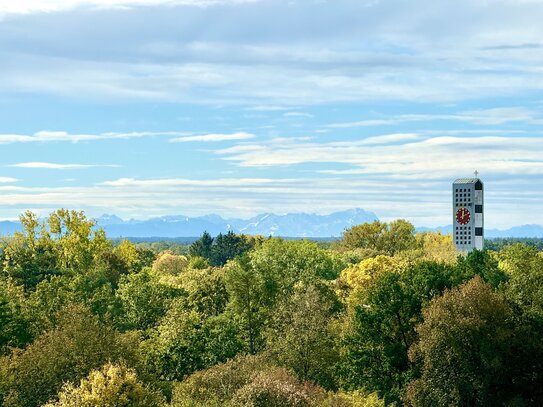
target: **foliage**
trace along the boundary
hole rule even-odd
[[[326,388],[335,388],[335,382],[332,369],[337,362],[338,354],[336,345],[337,341],[330,327],[332,310],[331,304],[327,302],[316,287],[311,286],[297,288],[293,295],[285,302],[280,304],[273,318],[272,328],[268,330],[267,335],[268,351],[277,363],[292,370],[300,380],[305,381],[309,380],[319,384]]]
[[[213,268],[207,268],[205,269],[189,269],[181,276],[176,280],[176,284],[184,290],[187,294],[184,302],[186,309],[192,309],[205,317],[217,316],[225,311],[229,298],[226,286],[223,269]]]
[[[142,268],[150,265],[149,263],[154,256],[152,252],[151,253],[147,252],[142,249],[138,249],[134,244],[127,240],[122,240],[113,250],[113,254],[125,265],[126,269],[126,273],[135,273],[141,270]]]
[[[143,384],[138,379],[135,371],[122,364],[118,365],[108,363],[99,370],[93,370],[86,379],[82,379],[79,386],[77,387],[70,383],[64,386],[58,397],[58,401],[48,403],[43,407],[157,407],[165,405],[164,401],[160,395]]]
[[[344,232],[342,240],[339,245],[345,249],[352,249],[359,248],[373,250],[376,254],[380,253],[392,256],[399,252],[416,248],[416,241],[414,235],[414,226],[405,220],[400,219],[392,222],[389,224],[376,221],[372,223],[367,223],[354,226]]]
[[[508,283],[503,287],[508,298],[515,304],[523,310],[526,315],[539,320],[543,322],[543,257],[538,253],[536,249],[528,246],[518,244],[506,248],[499,253],[499,267],[508,275]]]
[[[62,209],[52,213],[47,219],[41,222],[33,212],[27,212],[19,217],[24,231],[15,233],[13,237],[3,242],[2,253],[2,274],[27,290],[32,291],[40,282],[59,275],[81,275],[99,269],[115,289],[121,275],[138,271],[148,260],[148,252],[137,250],[131,242],[123,241],[115,249],[102,229],[97,229],[94,221],[86,218],[83,212],[71,211]]]
[[[38,405],[45,402],[57,393],[64,382],[78,380],[86,376],[91,369],[100,367],[108,360],[112,361],[123,360],[131,361],[135,359],[132,342],[101,322],[86,309],[81,306],[71,306],[63,311],[59,317],[57,327],[44,333],[25,349],[14,352],[11,356],[3,358],[1,362],[7,375],[2,378],[3,406],[16,406],[21,407]]]
[[[263,347],[262,329],[267,317],[267,307],[271,302],[263,276],[252,268],[249,257],[245,256],[227,267],[225,278],[225,284],[231,299],[229,306],[231,312],[235,314],[240,322],[243,332],[243,336],[247,344],[248,351],[252,354]]]
[[[9,348],[16,347],[20,347],[24,346],[31,341],[32,337],[30,329],[30,319],[28,315],[25,315],[24,293],[22,291],[21,287],[14,286],[8,283],[0,283],[0,355],[7,353]]]
[[[238,235],[231,231],[226,234],[220,234],[214,239],[211,258],[209,259],[211,264],[215,266],[221,266],[226,265],[227,261],[235,259],[237,257],[242,255],[248,251],[253,247],[253,243],[244,235]]]
[[[474,250],[466,256],[460,256],[457,261],[457,269],[458,275],[461,280],[457,282],[457,285],[472,278],[473,276],[478,275],[482,277],[484,281],[489,283],[493,287],[495,288],[507,281],[507,274],[500,269],[498,262],[491,252],[485,251]]]
[[[205,318],[194,310],[188,311],[181,306],[177,302],[173,302],[165,316],[161,319],[157,327],[152,331],[148,340],[143,343],[142,347],[144,362],[149,372],[166,381],[179,380],[196,371],[225,361],[239,353],[244,348],[238,336],[239,326],[229,315],[220,315],[215,317]]]
[[[458,253],[454,245],[452,235],[443,235],[440,233],[425,232],[423,233],[417,233],[415,237],[418,250],[416,250],[421,258],[432,261],[443,262],[450,264],[454,264],[458,258]]]
[[[328,407],[380,407],[386,405],[543,405],[543,253],[525,245],[500,246],[500,252],[478,251],[458,257],[450,238],[436,233],[413,234],[413,226],[404,220],[353,226],[340,242],[291,241],[226,233],[214,238],[206,233],[190,247],[178,241],[133,243],[126,240],[112,242],[81,212],[59,210],[44,220],[29,212],[22,216],[23,232],[0,240],[0,406],[71,405],[160,405],[171,398],[172,407],[219,407],[293,405]]]
[[[57,314],[65,307],[71,304],[81,304],[103,320],[111,320],[118,312],[118,304],[115,294],[115,290],[107,275],[107,270],[101,269],[95,269],[83,274],[67,273],[63,275],[50,277],[40,282],[33,291],[28,294],[26,304],[27,310],[32,316],[32,322],[31,326],[33,335],[37,335],[44,331],[52,328],[56,323]]]
[[[249,254],[250,264],[255,273],[262,277],[270,301],[284,298],[290,295],[297,284],[307,285],[312,284],[318,285],[322,282],[337,279],[345,265],[340,258],[327,251],[322,249],[316,244],[307,240],[301,241],[290,241],[279,239],[269,239]]]
[[[382,255],[378,255],[374,257],[366,259],[356,264],[346,268],[342,272],[339,281],[339,286],[342,292],[340,295],[351,307],[361,302],[360,297],[366,288],[377,275],[384,272],[398,272],[407,267],[407,263],[398,258]]]
[[[227,404],[238,390],[250,382],[254,374],[270,368],[269,361],[260,356],[239,356],[229,360],[225,363],[194,373],[183,381],[177,384],[174,388],[171,407],[208,406],[221,406]]]
[[[342,391],[330,394],[326,400],[321,405],[321,407],[385,407],[385,403],[375,392],[367,394],[362,391],[358,390],[357,391],[347,392]]]
[[[384,270],[374,276],[358,296],[358,302],[346,321],[343,348],[343,362],[341,368],[344,386],[351,389],[365,387],[372,391],[377,391],[387,402],[400,401],[404,386],[411,380],[417,369],[408,359],[408,350],[417,339],[415,325],[422,320],[422,309],[434,296],[439,295],[446,288],[453,286],[456,280],[454,267],[430,262],[422,262],[411,266],[404,271]]]
[[[211,236],[206,230],[200,238],[200,239],[192,243],[189,248],[189,252],[192,257],[199,257],[203,258],[207,260],[211,259],[212,255],[212,247],[214,239]]]
[[[174,389],[171,407],[204,407],[227,406],[231,407],[254,406],[270,407],[277,406],[319,406],[326,398],[326,393],[319,387],[310,383],[297,380],[295,376],[285,369],[275,367],[261,357],[249,356],[244,356],[229,361],[225,363],[194,374],[178,385]]]
[[[172,275],[176,276],[181,274],[187,267],[189,263],[189,261],[187,257],[180,255],[176,255],[169,251],[165,251],[158,254],[157,258],[153,264],[153,271],[158,274],[163,275]]]
[[[498,251],[498,252],[507,247],[516,244],[520,244],[524,246],[534,247],[539,251],[543,250],[543,238],[495,238],[491,239],[486,239],[484,245],[487,250]]]
[[[235,393],[231,403],[232,407],[306,407],[317,406],[325,396],[320,388],[307,382],[303,383],[299,382],[291,373],[284,369],[278,368],[274,368],[259,373],[254,376],[251,382],[242,387]]]
[[[524,396],[519,390],[522,381],[527,380],[536,385],[530,378],[535,373],[524,368],[524,374],[515,376],[517,380],[510,382],[511,369],[518,367],[520,343],[523,339],[518,336],[523,330],[516,326],[512,309],[502,294],[496,292],[478,276],[459,288],[448,291],[441,297],[435,300],[424,312],[424,321],[417,329],[421,340],[411,348],[411,358],[422,362],[422,376],[410,384],[407,394],[408,404],[416,406],[438,406],[461,405],[484,406],[506,405],[511,402],[520,403]]]
[[[258,238],[252,238],[245,235],[241,235],[235,234],[232,230],[225,234],[220,233],[214,240],[206,231],[202,236],[190,246],[189,251],[192,257],[200,257],[205,259],[213,266],[224,266],[228,261],[240,256],[252,249],[259,240]]]
[[[184,290],[167,285],[160,282],[160,277],[148,270],[143,270],[142,272],[123,276],[116,295],[119,300],[121,309],[121,314],[118,318],[121,326],[125,329],[133,329],[146,330],[156,325],[157,321],[164,315],[171,300],[184,294]]]

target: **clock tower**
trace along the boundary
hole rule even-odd
[[[470,252],[475,249],[482,250],[484,245],[484,207],[483,184],[479,178],[460,178],[454,181],[452,186],[453,206],[453,237],[456,248],[460,251],[466,253]]]

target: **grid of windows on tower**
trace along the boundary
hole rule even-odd
[[[470,226],[456,226],[455,237],[455,241],[457,245],[470,245],[472,240],[472,227]]]
[[[455,188],[455,206],[458,207],[462,207],[467,205],[471,205],[472,198],[471,189],[467,188]]]

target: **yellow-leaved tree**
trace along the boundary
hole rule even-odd
[[[134,370],[128,368],[121,364],[117,364],[107,363],[102,369],[92,371],[89,376],[81,381],[79,386],[75,386],[70,383],[64,386],[63,390],[58,394],[58,401],[48,403],[43,407],[146,407],[165,406],[164,400],[159,394],[139,381]]]

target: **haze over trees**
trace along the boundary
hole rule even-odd
[[[543,402],[543,255],[537,248],[520,244],[501,245],[498,251],[474,252],[464,258],[457,255],[450,236],[431,233],[415,234],[413,226],[405,220],[358,225],[344,232],[343,239],[329,247],[305,240],[291,241],[230,233],[213,237],[206,233],[188,248],[172,245],[113,242],[81,212],[59,210],[44,220],[29,212],[20,217],[25,230],[0,240],[0,407],[137,406],[209,407],[273,406],[364,407],[383,406],[542,406]]]

